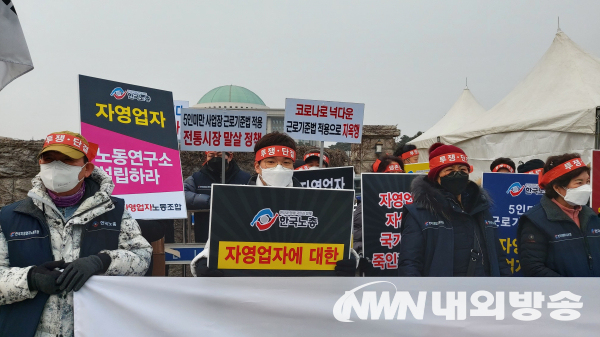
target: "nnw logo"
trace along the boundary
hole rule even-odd
[[[341,322],[353,322],[350,318],[353,311],[360,320],[379,320],[383,312],[385,320],[405,320],[409,310],[414,318],[418,320],[422,320],[424,316],[427,292],[420,290],[416,304],[408,291],[398,291],[395,285],[388,281],[376,281],[367,283],[348,291],[337,300],[333,308],[333,314],[336,319]],[[396,291],[390,302],[390,291],[382,291],[378,298],[376,291],[362,291],[362,300],[359,304],[356,294],[357,291],[378,283],[388,283],[392,285]]]

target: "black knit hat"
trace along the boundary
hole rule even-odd
[[[517,167],[517,172],[520,173],[524,173],[537,169],[543,168],[545,164],[543,160],[537,159],[533,159],[521,164]]]

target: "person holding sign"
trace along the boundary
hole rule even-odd
[[[201,169],[185,180],[184,185],[186,204],[188,210],[210,210],[210,191],[212,183],[221,183],[222,175],[222,152],[212,151],[205,151],[206,159]],[[225,166],[225,184],[247,185],[251,175],[242,170],[233,159],[233,152],[225,152],[226,161]],[[207,241],[208,237],[210,212],[195,212],[195,223],[194,230],[195,242],[199,242],[203,243]]]
[[[555,277],[560,276],[579,277],[600,276],[600,220],[594,211],[587,206],[592,190],[590,183],[590,168],[585,165],[579,154],[566,154],[558,156],[552,156],[548,158],[539,179],[539,187],[545,190],[545,194],[541,199],[539,203],[520,217],[517,233],[518,253],[523,274],[527,276]]]
[[[273,132],[262,137],[255,145],[255,165],[256,175],[252,176],[248,184],[258,186],[291,187],[301,187],[300,183],[297,179],[293,178],[293,168],[296,157],[296,144],[294,140],[285,133]],[[228,276],[226,270],[222,270],[207,266],[207,259],[210,252],[210,248],[208,242],[204,250],[197,256],[194,259],[191,264],[191,269],[194,276]],[[356,271],[356,259],[346,259],[337,261],[335,269],[336,275],[341,276],[354,276]]]
[[[27,198],[2,208],[0,212],[0,301],[0,336],[74,336],[73,292],[79,290],[92,275],[130,276],[142,276],[147,271],[152,252],[151,246],[142,236],[138,225],[125,208],[124,200],[111,196],[114,186],[111,177],[92,163],[98,148],[97,144],[90,143],[80,134],[64,131],[48,135],[38,156],[41,171],[32,181],[33,187],[29,192]]]
[[[409,144],[405,144],[399,146],[394,153],[394,156],[401,158],[402,162],[405,164],[411,164],[418,163],[419,153],[415,145]]]
[[[462,276],[510,276],[511,272],[497,234],[497,226],[490,211],[489,197],[478,185],[469,180],[470,166],[463,150],[455,146],[436,143],[429,150],[429,160],[430,170],[427,176],[414,178],[411,188],[414,202],[405,206],[401,227],[402,236],[399,269],[399,276],[439,276],[443,277]]]

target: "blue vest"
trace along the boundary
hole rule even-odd
[[[480,226],[484,237],[481,244],[485,246],[486,261],[489,265],[490,276],[501,276],[497,250],[498,235],[497,233],[498,227],[487,207],[483,210],[479,211],[472,215],[468,215],[464,212],[462,219],[455,214],[449,219],[442,216],[416,204],[405,205],[403,217],[412,216],[419,225],[423,233],[425,240],[424,259],[422,276],[453,277],[454,254],[455,252],[454,242],[455,244],[454,231],[455,221],[465,221],[465,217],[470,217],[475,226]],[[461,212],[457,207],[455,213]]]
[[[27,198],[21,201],[3,207],[0,213],[0,225],[7,242],[10,267],[19,267],[23,268],[36,265],[55,260],[52,251],[49,227],[43,213],[33,202],[31,198]],[[110,211],[88,221],[82,233],[80,253],[79,258],[97,254],[103,250],[114,250],[118,248],[118,239],[121,227],[121,222],[124,211],[124,200],[114,197],[110,197],[115,207]],[[39,291],[34,298],[0,306],[0,336],[8,336],[27,337],[34,336],[42,313],[49,296]]]
[[[581,229],[570,219],[550,200],[543,200],[524,214],[520,219],[520,224],[526,219],[530,220],[535,226],[545,234],[548,245],[546,261],[546,266],[563,276],[572,277],[582,277],[591,276],[600,277],[600,219],[588,206],[584,206],[579,215]],[[518,244],[520,244],[522,226],[519,225],[517,234]],[[548,211],[552,214],[549,220]]]

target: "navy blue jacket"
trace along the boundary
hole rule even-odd
[[[206,164],[201,169],[185,180],[184,185],[187,210],[210,210],[210,191],[212,183],[221,183],[221,175],[215,175]],[[206,211],[204,212],[198,212],[194,213],[194,224],[195,242],[207,242],[208,236],[210,213]],[[250,174],[240,169],[233,159],[230,163],[225,175],[226,179],[226,184],[242,185],[246,185],[251,177]]]
[[[437,276],[442,277],[465,276],[471,255],[471,251],[475,245],[478,251],[483,254],[476,265],[475,276],[510,276],[511,272],[497,234],[497,226],[489,210],[490,206],[489,197],[474,182],[469,182],[467,190],[461,195],[464,211],[453,196],[425,177],[415,177],[411,186],[411,192],[413,196],[413,204],[406,205],[402,216],[399,272],[399,276]]]
[[[27,198],[21,201],[3,207],[0,213],[0,222],[3,234],[7,242],[10,267],[27,267],[55,260],[52,251],[49,226],[43,213],[33,202],[31,198]],[[123,199],[111,197],[116,208],[95,218],[86,223],[85,228],[82,234],[79,258],[97,254],[103,250],[117,250],[121,223],[125,205]],[[6,305],[0,306],[0,336],[25,336],[29,337],[35,334],[42,312],[49,296],[39,291],[34,298]],[[86,196],[90,189],[86,180]],[[104,222],[113,225],[104,226]]]
[[[522,271],[525,276],[564,276],[577,277],[600,276],[600,220],[591,208],[583,205],[579,215],[580,229],[548,196],[543,196],[540,203],[521,216],[517,233],[518,252]]]

